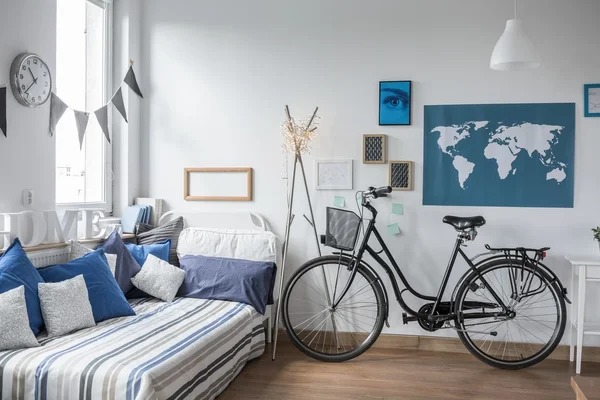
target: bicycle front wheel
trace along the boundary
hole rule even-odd
[[[545,359],[558,345],[564,332],[566,320],[566,305],[560,289],[544,271],[528,262],[521,266],[521,260],[511,263],[505,259],[490,261],[479,268],[479,273],[473,272],[462,283],[457,293],[456,302],[458,336],[470,352],[480,360],[494,367],[504,369],[520,369],[534,365]],[[504,313],[491,293],[492,290],[500,297],[508,309],[508,315],[497,316],[485,318],[469,318],[469,314],[486,313]],[[480,303],[487,303],[487,307],[482,309]]]
[[[293,344],[305,354],[317,360],[331,362],[341,362],[357,357],[368,349],[375,341],[382,330],[386,313],[385,299],[379,278],[366,269],[360,266],[351,267],[349,259],[336,256],[325,256],[310,261],[302,266],[294,273],[286,287],[283,295],[282,314],[286,331]],[[358,268],[353,282],[348,291],[336,307],[332,307],[333,299],[339,298],[352,273],[352,268]]]

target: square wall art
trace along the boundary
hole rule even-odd
[[[385,81],[380,83],[379,90],[379,125],[411,125],[411,99],[412,95],[411,86],[411,81]]]

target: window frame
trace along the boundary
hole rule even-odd
[[[114,176],[112,159],[113,153],[112,140],[110,144],[107,140],[104,140],[104,169],[103,173],[104,177],[104,181],[103,185],[104,191],[104,201],[100,202],[84,202],[58,203],[55,201],[55,207],[57,212],[62,213],[69,209],[102,209],[107,215],[111,215],[113,210],[113,186]],[[112,91],[113,65],[113,3],[109,3],[104,10],[105,14],[105,18],[104,51],[105,61],[104,76],[103,103],[107,104],[113,95]],[[113,125],[113,118],[112,107],[108,107],[108,114],[109,130]],[[55,199],[57,189],[55,180]],[[55,158],[55,170],[58,161]]]

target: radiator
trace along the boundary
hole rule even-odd
[[[51,265],[66,263],[70,261],[70,246],[62,247],[61,248],[44,250],[43,250],[26,253],[36,268],[40,268]]]

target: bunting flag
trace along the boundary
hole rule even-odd
[[[89,113],[80,111],[74,110],[74,113],[78,135],[79,140],[80,144],[80,149],[82,149],[82,147],[84,136],[89,120]]]
[[[3,136],[7,137],[7,127],[6,104],[6,87],[2,87],[1,89],[0,87],[0,130],[5,135]]]
[[[84,139],[84,137],[89,121],[90,113],[85,111],[79,111],[70,107],[61,100],[55,93],[51,93],[50,110],[50,133],[52,137],[55,133],[57,125],[67,109],[72,109],[74,113],[80,146],[81,150]],[[94,112],[97,120],[107,141],[111,143],[108,116],[108,106],[112,103],[123,118],[127,124],[128,122],[127,111],[125,106],[122,89],[122,84],[108,103]],[[133,60],[123,81],[126,84],[139,96],[143,99],[133,68]],[[6,137],[6,114],[5,110],[6,88],[0,88],[0,128]]]
[[[133,65],[130,65],[130,67],[124,79],[124,82],[141,98],[143,98],[143,96],[140,89],[133,69]]]
[[[51,92],[50,115],[50,125],[49,129],[52,137],[55,133],[56,127],[59,121],[68,107],[58,96]]]
[[[125,107],[121,88],[119,88],[113,97],[111,101],[112,103],[119,112],[125,121],[126,122],[128,122],[126,111]]]
[[[99,124],[105,136],[105,137],[109,143],[111,142],[109,133],[108,122],[108,105],[106,105],[101,108],[95,111],[95,114]]]

